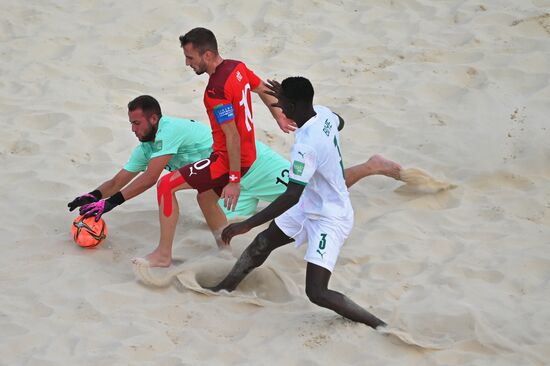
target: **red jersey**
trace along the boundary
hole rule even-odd
[[[204,96],[204,102],[210,121],[213,139],[213,152],[217,153],[227,161],[227,166],[229,166],[225,134],[220,126],[224,123],[234,120],[240,136],[241,148],[241,167],[250,167],[256,158],[255,141],[251,97],[251,90],[259,86],[261,80],[240,61],[230,60],[224,60],[210,77]]]

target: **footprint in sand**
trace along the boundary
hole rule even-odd
[[[9,149],[9,153],[14,155],[29,156],[33,156],[39,154],[40,150],[40,146],[36,143],[30,140],[25,138],[21,138],[11,144],[11,146]]]
[[[531,190],[535,187],[535,183],[529,179],[520,175],[515,174],[508,171],[495,171],[497,172],[492,172],[481,174],[473,178],[470,183],[472,187],[485,191],[492,190],[502,190],[503,188],[514,189],[522,191],[527,191]]]
[[[493,284],[500,283],[504,278],[503,273],[493,270],[479,270],[474,268],[462,267],[457,267],[455,270],[460,274],[465,277],[472,280],[478,280]]]
[[[155,46],[159,44],[162,40],[162,35],[154,31],[150,31],[138,38],[135,44],[134,48],[137,50],[141,50],[154,47]]]
[[[376,279],[385,279],[389,281],[399,281],[404,278],[409,279],[423,272],[425,268],[425,263],[402,260],[391,263],[374,263],[370,268],[369,273],[369,277]]]
[[[24,115],[19,118],[18,125],[25,127],[34,131],[49,131],[54,128],[64,123],[70,123],[71,119],[69,115],[65,113],[46,113],[48,112],[41,113],[41,112]]]

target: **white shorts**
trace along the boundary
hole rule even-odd
[[[345,219],[311,219],[307,217],[299,207],[297,204],[275,219],[277,226],[288,236],[294,239],[297,247],[307,241],[308,245],[304,259],[308,262],[318,265],[332,272],[336,263],[341,247],[349,235],[353,226],[353,212],[349,213]]]

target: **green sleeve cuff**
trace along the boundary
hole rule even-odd
[[[289,178],[289,182],[291,182],[301,185],[306,186],[307,184],[306,182],[302,182],[291,178]]]

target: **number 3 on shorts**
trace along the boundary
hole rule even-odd
[[[326,246],[326,238],[327,234],[323,233],[321,235],[321,239],[319,243],[319,248],[320,250],[324,250]]]

